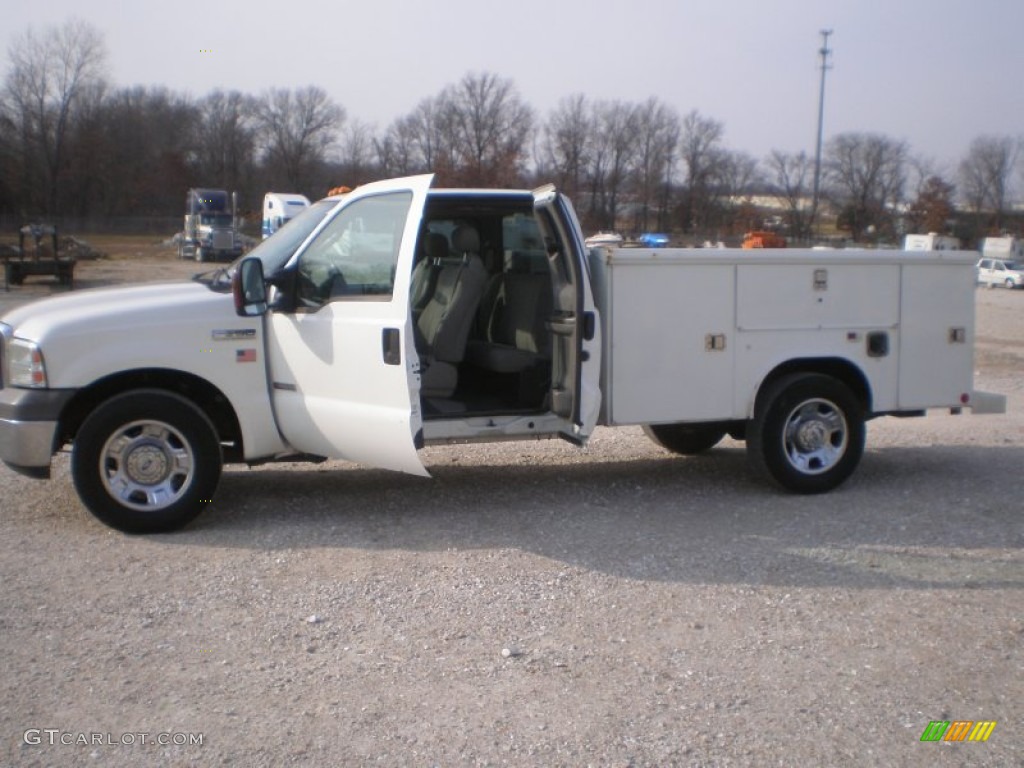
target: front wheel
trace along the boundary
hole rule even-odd
[[[71,467],[73,480],[80,497],[92,514],[107,525],[128,533],[153,533],[178,529],[190,522],[211,500],[221,474],[222,458],[218,436],[208,417],[190,401],[178,395],[160,390],[137,390],[116,396],[100,405],[82,424],[74,441]]]
[[[829,491],[843,483],[855,470],[863,453],[866,433],[863,406],[846,385],[832,377],[816,374],[797,374],[784,377],[770,385],[758,402],[758,409],[747,430],[747,456],[755,470],[768,475],[784,488],[798,493],[811,494]]]
[[[197,247],[195,251],[195,261],[201,263],[206,262],[206,254],[202,247]]]
[[[1016,287],[1016,286],[1015,282],[1011,279],[1007,279],[1005,282],[1005,287],[1012,290]]]

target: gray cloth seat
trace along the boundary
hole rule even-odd
[[[527,255],[513,254],[508,269],[497,277],[488,291],[486,300],[480,310],[478,325],[481,338],[472,340],[468,345],[467,358],[478,367],[498,373],[519,373],[551,358],[550,332],[545,325],[553,310],[550,274],[545,261],[541,262]]]
[[[421,395],[426,398],[447,398],[453,394],[458,382],[457,365],[464,359],[469,331],[487,282],[487,272],[480,257],[480,239],[476,230],[468,226],[459,226],[452,233],[452,248],[458,256],[456,260],[447,259],[437,266],[433,289],[415,320],[416,344],[421,363]]]
[[[412,273],[410,295],[410,304],[414,318],[418,317],[432,296],[441,267],[450,254],[448,240],[443,234],[432,232],[427,232],[424,239],[424,252]]]

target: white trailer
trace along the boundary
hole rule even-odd
[[[269,192],[265,194],[263,205],[262,226],[262,237],[265,239],[275,233],[289,221],[310,206],[310,202],[308,198],[301,194]]]
[[[951,251],[960,250],[961,246],[959,239],[953,236],[943,235],[936,233],[926,234],[909,234],[905,236],[903,249],[907,251]]]
[[[1012,236],[1000,236],[996,237],[986,237],[983,241],[981,251],[983,256],[987,258],[1015,262],[1024,262],[1024,241]]]
[[[15,309],[0,319],[0,459],[23,474],[46,478],[54,451],[71,444],[71,472],[82,501],[101,521],[129,532],[177,529],[211,506],[223,463],[332,458],[427,476],[419,451],[424,445],[560,437],[581,446],[598,425],[640,425],[663,447],[683,455],[708,450],[727,434],[745,442],[753,470],[795,493],[819,493],[835,488],[852,475],[864,451],[867,421],[880,416],[922,416],[928,408],[1004,413],[1006,398],[973,389],[974,255],[960,252],[764,250],[587,249],[571,204],[550,185],[536,190],[432,190],[430,175],[373,183],[316,205],[230,268],[198,276],[191,283],[113,289],[56,297]]]

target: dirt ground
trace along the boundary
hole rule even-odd
[[[749,476],[741,444],[728,440],[705,457],[671,457],[634,429],[600,429],[585,451],[558,441],[425,449],[431,481],[337,463],[227,468],[212,507],[183,533],[128,537],[96,523],[74,496],[66,456],[57,457],[52,481],[32,481],[0,467],[0,655],[0,766],[199,766],[902,766],[1024,766],[1024,502],[1024,292],[978,289],[978,385],[1009,396],[1007,416],[930,414],[926,419],[872,421],[864,461],[852,481],[825,497],[798,497],[773,490]],[[197,269],[150,242],[118,243],[108,259],[80,264],[75,287],[188,275]],[[986,743],[925,743],[920,738],[931,721],[996,721]],[[29,297],[64,290],[38,278],[0,297],[0,311]]]

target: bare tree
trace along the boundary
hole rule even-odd
[[[713,186],[718,163],[723,157],[719,151],[724,129],[722,122],[702,116],[694,109],[684,117],[682,127],[681,154],[686,170],[684,206],[684,228],[694,232],[705,226],[710,217],[713,200]]]
[[[151,88],[137,86],[112,92],[103,107],[104,144],[101,151],[102,163],[97,170],[103,185],[96,191],[98,211],[107,215],[132,216],[174,213],[180,215],[184,192],[188,187],[208,185],[200,156],[195,149],[199,110],[190,98],[161,87]]]
[[[345,110],[332,101],[320,87],[308,86],[294,91],[283,89],[271,89],[258,101],[256,111],[266,162],[273,176],[284,182],[290,190],[312,189],[321,180],[315,178],[325,159],[328,151],[336,141],[338,131],[345,119]]]
[[[384,176],[404,176],[428,170],[419,157],[415,132],[415,124],[411,115],[394,121],[383,134],[374,139],[374,152],[377,157],[377,164]]]
[[[256,136],[256,106],[253,99],[237,91],[227,92],[217,89],[200,100],[197,106],[196,144],[197,164],[203,175],[203,183],[235,190],[247,186],[252,181]]]
[[[757,159],[745,152],[733,150],[719,150],[716,154],[713,191],[714,195],[714,210],[718,211],[721,217],[719,226],[730,232],[743,232],[756,228],[760,218],[751,200],[754,190],[760,183],[760,171]]]
[[[49,215],[58,214],[60,177],[64,165],[68,133],[77,106],[84,93],[95,93],[104,73],[105,49],[101,34],[88,23],[79,19],[72,19],[61,26],[47,28],[39,37],[30,29],[14,42],[9,50],[10,67],[5,84],[7,99],[20,136],[24,154],[23,181],[31,185],[31,175],[41,171],[46,181],[42,204]]]
[[[104,183],[102,172],[106,164],[107,129],[106,108],[108,98],[107,83],[101,80],[90,84],[81,90],[69,121],[63,152],[64,159],[59,175],[59,188],[58,207],[62,215],[88,216],[96,212],[95,203]]]
[[[339,156],[339,171],[344,184],[351,187],[371,181],[374,175],[373,161],[374,149],[373,130],[371,126],[360,120],[353,120],[348,122],[342,131]]]
[[[454,133],[453,147],[457,161],[456,180],[460,184],[488,186],[509,186],[520,182],[534,121],[532,109],[521,100],[512,82],[489,73],[471,74],[465,76],[456,86],[450,87],[444,92],[444,105],[450,112],[450,125]]]
[[[868,133],[845,133],[833,137],[828,143],[825,166],[831,194],[840,210],[840,225],[848,227],[854,240],[860,241],[867,232],[890,236],[895,235],[893,209],[901,200],[905,182],[908,150],[906,143],[880,134]]]
[[[961,188],[969,207],[976,212],[990,214],[991,227],[996,231],[1001,230],[1013,171],[1016,164],[1019,146],[1017,141],[1007,136],[980,136],[972,142],[967,155],[960,164],[959,173]]]
[[[635,227],[643,232],[650,228],[650,216],[652,209],[656,209],[656,228],[663,231],[668,225],[668,202],[681,128],[678,116],[672,108],[652,97],[635,110],[636,132],[636,197],[638,206]]]
[[[444,185],[452,183],[452,170],[456,163],[454,146],[456,138],[448,95],[446,91],[439,95],[430,97],[421,101],[412,112],[395,120],[387,130],[382,138],[377,140],[374,145],[379,165],[386,175],[402,175],[431,172],[436,174],[440,183]]]
[[[637,123],[635,106],[619,101],[597,103],[593,110],[593,120],[595,128],[589,173],[590,195],[590,210],[593,222],[600,228],[615,228],[619,214],[620,196],[626,191],[636,152],[635,139]]]
[[[455,148],[456,138],[451,108],[447,92],[421,101],[405,122],[405,133],[412,141],[419,168],[425,172],[437,172],[444,183],[451,183],[450,178],[457,162]]]
[[[773,195],[785,206],[785,219],[792,237],[799,240],[809,237],[812,211],[810,201],[811,191],[809,185],[813,179],[813,158],[809,158],[805,152],[793,154],[772,150],[767,162],[769,185]]]
[[[757,159],[745,152],[734,150],[726,150],[719,158],[716,176],[719,182],[719,188],[723,195],[731,199],[743,199],[747,203],[760,179],[760,173]]]
[[[544,129],[544,158],[551,167],[556,185],[574,199],[580,198],[583,191],[593,136],[590,108],[584,94],[576,94],[561,100],[556,108],[550,115]]]

